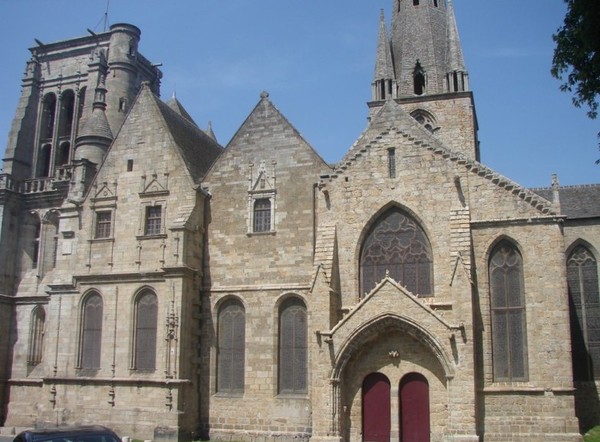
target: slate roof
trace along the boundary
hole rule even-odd
[[[219,155],[223,152],[223,148],[209,136],[195,125],[192,121],[184,117],[174,110],[167,104],[163,102],[156,96],[152,94],[159,109],[175,142],[179,148],[183,158],[190,173],[195,182],[198,182],[206,173]]]
[[[558,188],[561,213],[571,219],[578,219],[600,217],[600,184],[589,184],[591,185],[562,186]],[[546,188],[541,188],[531,189],[536,193],[549,201],[553,201],[554,190],[551,186]]]
[[[164,103],[177,113],[184,118],[188,120],[192,123],[197,126],[197,125],[193,119],[178,99],[174,96]]]
[[[104,111],[99,109],[94,109],[91,115],[85,123],[83,127],[78,135],[78,138],[85,137],[99,137],[104,138],[108,140],[113,140],[113,134],[110,128],[106,115]]]

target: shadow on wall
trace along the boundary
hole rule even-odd
[[[14,305],[8,304],[2,304],[0,307],[4,312],[9,311],[8,319],[3,313],[2,315],[5,320],[3,325],[10,327],[4,335],[0,346],[6,348],[6,352],[0,358],[0,390],[0,426],[3,426],[6,420],[8,412],[7,406],[10,401],[10,391],[7,380],[12,377],[12,367],[11,362],[13,361],[14,347],[18,339],[18,333],[16,321],[16,309]]]
[[[575,412],[579,422],[579,429],[581,434],[584,434],[593,427],[600,424],[600,402],[598,394],[598,390],[595,379],[600,373],[596,374],[593,360],[589,352],[585,342],[584,335],[577,313],[576,308],[573,302],[573,297],[569,296],[570,319],[571,329],[573,371],[575,392]]]

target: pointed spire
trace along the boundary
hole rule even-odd
[[[390,42],[384,15],[384,12],[382,8],[380,19],[380,26],[378,40],[376,60],[374,76],[374,81],[385,79],[393,79],[394,77],[393,66],[391,52]]]
[[[95,90],[93,107],[91,116],[87,120],[81,130],[76,141],[77,146],[89,142],[90,137],[95,139],[95,144],[99,143],[107,147],[113,141],[113,135],[105,111],[107,106],[105,101],[106,97],[105,75],[102,75]]]
[[[175,92],[174,92],[171,98],[165,102],[166,105],[182,117],[194,125],[197,126],[197,125],[191,116],[177,98]]]
[[[379,31],[374,76],[372,84],[372,97],[373,101],[389,99],[396,97],[396,91],[394,70],[392,58],[392,52],[383,9],[382,8],[380,16],[380,27]]]
[[[452,0],[448,0],[447,6],[448,10],[448,57],[447,62],[449,71],[459,71],[466,72],[466,70],[457,25]]]
[[[208,125],[206,130],[204,131],[212,140],[217,141],[217,139],[212,127],[212,122],[210,121],[208,121]]]

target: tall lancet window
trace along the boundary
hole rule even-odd
[[[600,378],[600,297],[597,261],[591,250],[583,245],[579,245],[570,254],[567,261],[567,272],[569,295],[571,330],[573,366],[574,377],[576,381],[589,381]]]
[[[414,89],[414,95],[423,95],[425,92],[426,81],[425,72],[419,60],[417,60],[413,73]]]
[[[96,370],[100,368],[101,346],[103,313],[103,302],[101,296],[96,292],[92,292],[84,301],[82,308],[82,320],[80,332],[80,344],[78,368]]]
[[[523,263],[522,258],[514,245],[505,239],[495,247],[490,256],[489,267],[491,311],[492,351],[494,381],[528,381],[528,358],[526,324],[526,314],[523,275]]]
[[[218,314],[217,351],[217,392],[222,393],[227,393],[240,394],[244,392],[245,375],[244,371],[245,367],[245,311],[243,306],[239,300],[235,299],[230,299],[223,304],[220,308]]]
[[[27,359],[28,365],[33,366],[37,365],[42,361],[43,347],[43,342],[45,323],[46,316],[43,307],[37,306],[32,310],[31,317],[30,328],[29,347]]]

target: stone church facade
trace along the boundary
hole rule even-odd
[[[328,165],[275,106],[266,91],[227,146],[218,144],[212,130],[199,128],[177,99],[159,99],[161,72],[139,52],[140,29],[128,24],[115,24],[106,32],[32,48],[0,176],[0,411],[4,427],[99,423],[139,439],[180,440],[207,438],[216,440],[411,441],[580,441],[580,433],[599,422],[598,368],[600,361],[598,260],[600,256],[600,185],[527,189],[480,163],[475,109],[451,0],[393,0],[390,32],[382,13],[367,127],[338,165]]]

